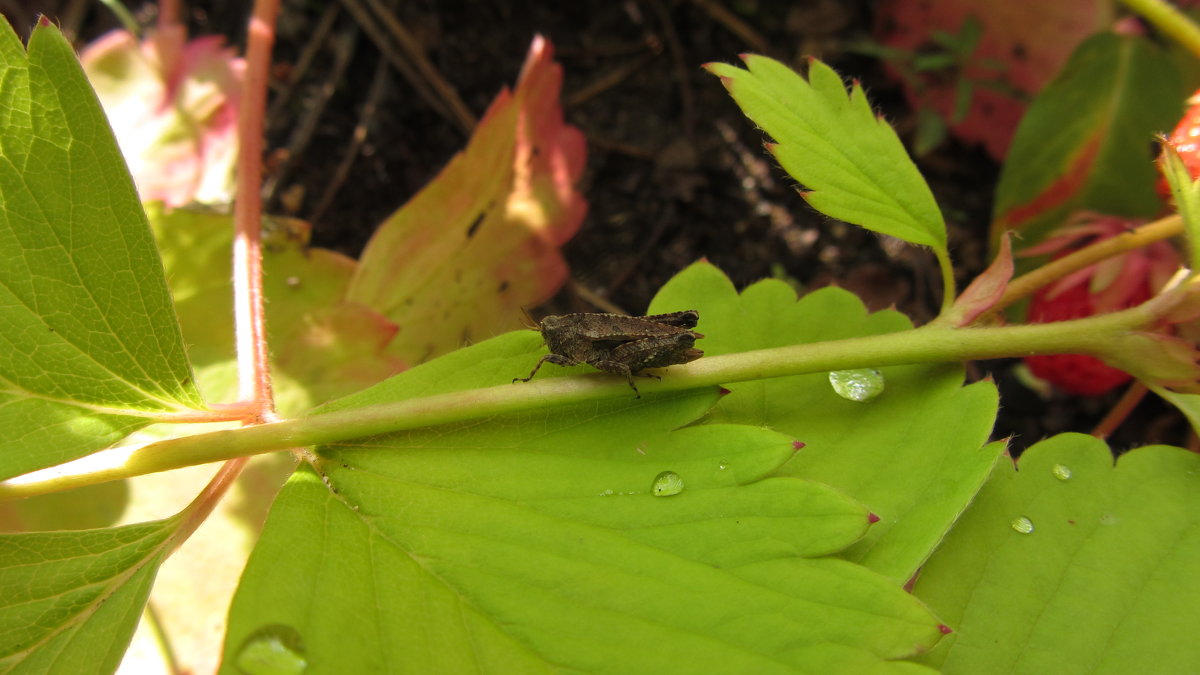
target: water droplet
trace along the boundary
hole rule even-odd
[[[614,494],[614,491],[611,489],[607,489],[600,493],[600,496],[610,496]]]
[[[663,471],[656,476],[652,485],[652,495],[659,497],[664,497],[677,495],[683,491],[684,487],[683,481],[679,475],[672,471]]]
[[[304,672],[307,667],[304,644],[299,632],[289,626],[278,624],[271,624],[260,628],[247,637],[238,652],[235,661],[236,667],[246,675],[298,675]]]
[[[884,378],[882,372],[876,369],[867,368],[836,371],[829,372],[829,380],[834,390],[838,395],[851,401],[862,402],[868,401],[880,395],[884,390]]]
[[[1072,472],[1069,467],[1059,464],[1055,464],[1052,468],[1052,473],[1054,477],[1061,481],[1068,481],[1072,476]]]
[[[1012,520],[1011,527],[1017,532],[1023,534],[1031,534],[1034,530],[1034,526],[1032,522],[1028,517],[1021,516]]]
[[[721,460],[718,465],[718,470],[723,471],[727,470],[728,468],[728,464],[727,460]]]

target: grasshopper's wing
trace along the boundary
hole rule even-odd
[[[699,318],[699,314],[697,310],[687,310],[683,311],[640,317],[644,320],[676,327],[687,329],[693,328],[697,325]]]
[[[569,316],[580,318],[575,321],[573,327],[579,337],[596,342],[613,342],[620,343],[652,337],[671,335],[682,332],[686,329],[667,324],[654,322],[641,317],[596,313],[598,314],[581,314]]]

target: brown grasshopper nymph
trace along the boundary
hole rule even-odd
[[[527,378],[514,378],[514,382],[531,380],[544,362],[567,366],[586,363],[602,371],[623,375],[640,399],[640,395],[632,376],[658,377],[640,372],[646,369],[686,363],[700,358],[704,351],[694,348],[695,341],[705,336],[692,330],[700,317],[695,309],[673,313],[639,317],[600,313],[582,313],[546,316],[538,327],[549,350],[537,363]]]

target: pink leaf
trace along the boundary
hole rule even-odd
[[[576,232],[586,212],[586,203],[575,188],[585,162],[585,143],[581,131],[563,122],[559,99],[563,71],[552,59],[552,46],[539,36],[534,41],[514,92],[502,91],[489,108],[463,152],[453,158],[438,176],[382,225],[367,245],[346,297],[379,312],[401,327],[389,351],[411,364],[522,325],[522,308],[539,304],[553,295],[567,279],[567,268],[558,248]]]
[[[959,34],[970,17],[981,23],[982,35],[957,78],[937,75],[922,76],[920,90],[905,82],[908,98],[915,109],[924,102],[951,123],[951,131],[964,141],[981,143],[994,158],[1003,159],[1026,106],[1022,99],[1039,91],[1059,70],[1077,44],[1109,23],[1112,17],[1111,3],[1094,0],[1030,3],[983,0],[884,0],[878,7],[875,38],[888,46],[918,53],[928,49],[936,32]],[[953,122],[959,84],[963,79],[971,84],[970,107],[962,121]]]
[[[156,32],[142,43],[125,31],[111,31],[83,49],[80,59],[100,99],[143,200],[160,200],[172,207],[189,203],[224,204],[232,201],[237,150],[236,117],[245,63],[216,36],[205,36],[188,42],[181,26]]]
[[[1013,275],[1014,269],[1010,234],[1006,233],[1002,238],[999,252],[989,267],[973,281],[956,300],[951,311],[955,326],[961,327],[970,324],[979,316],[993,307],[1003,295]]]

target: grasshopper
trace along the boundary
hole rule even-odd
[[[701,357],[704,351],[694,348],[694,341],[705,336],[691,330],[698,323],[699,313],[693,309],[679,312],[641,317],[602,313],[581,313],[546,316],[537,327],[550,351],[537,362],[527,378],[514,378],[513,382],[531,380],[544,362],[567,366],[586,363],[602,371],[623,375],[640,399],[640,394],[633,380],[634,375],[659,378],[655,375],[641,373],[644,369],[687,363]]]

